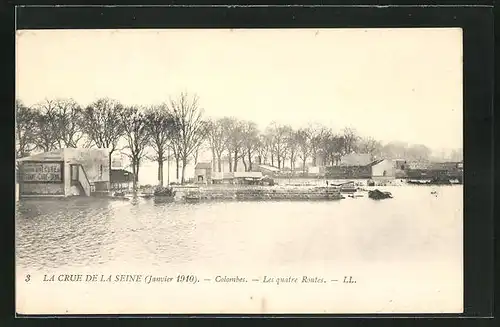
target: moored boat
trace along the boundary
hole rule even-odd
[[[431,180],[408,180],[407,182],[408,184],[419,185],[429,185],[431,182]]]
[[[176,193],[171,187],[158,187],[154,190],[153,195],[156,199],[157,197],[164,198],[174,198]]]
[[[354,182],[352,181],[345,183],[341,185],[340,186],[340,191],[343,193],[354,193],[357,191],[357,187],[356,187]]]

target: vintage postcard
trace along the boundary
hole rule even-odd
[[[463,157],[462,30],[458,28],[347,29],[21,30],[16,34],[16,310],[18,314],[149,314],[454,313],[463,313]]]

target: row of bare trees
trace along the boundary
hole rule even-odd
[[[313,167],[320,164],[335,164],[339,162],[341,156],[356,151],[360,145],[364,144],[364,140],[357,136],[356,132],[350,128],[345,128],[341,133],[336,133],[331,129],[321,126],[315,126],[311,125],[297,130],[287,125],[283,125],[273,122],[261,133],[254,122],[225,117],[215,120],[208,120],[207,138],[212,154],[213,162],[217,162],[217,170],[222,171],[221,163],[224,156],[228,158],[230,171],[237,171],[238,162],[242,162],[246,171],[252,170],[255,158],[262,164],[267,164],[284,169],[286,164],[291,170],[295,170],[296,164],[300,162],[302,171],[305,172],[307,160],[311,159]],[[317,162],[320,157],[322,162]]]
[[[113,156],[116,152],[124,153],[130,160],[134,176],[138,176],[141,163],[146,159],[158,162],[158,179],[163,185],[163,164],[168,158],[167,152],[171,151],[177,165],[177,179],[181,173],[181,182],[185,180],[185,169],[190,159],[200,147],[206,135],[206,122],[202,119],[203,111],[198,106],[198,98],[183,93],[176,99],[172,99],[167,103],[147,107],[139,106],[126,106],[115,100],[107,98],[98,99],[86,107],[81,106],[71,99],[46,100],[31,107],[26,106],[20,101],[16,101],[16,157],[23,157],[34,151],[48,152],[62,147],[87,147],[106,148],[109,152],[109,167]],[[135,188],[137,179],[133,181]]]
[[[98,99],[84,108],[71,99],[46,100],[31,107],[26,106],[20,101],[16,101],[16,150],[18,158],[29,154],[34,151],[49,151],[65,147],[88,147],[105,148],[109,150],[109,164],[111,168],[111,158],[117,152],[125,154],[130,160],[134,176],[138,176],[140,167],[144,160],[157,161],[159,183],[163,184],[163,166],[172,156],[176,166],[176,178],[184,182],[186,166],[192,161],[196,162],[199,153],[205,149],[211,152],[216,171],[222,171],[222,164],[228,158],[230,171],[237,171],[239,163],[243,164],[245,171],[251,171],[255,164],[268,164],[282,169],[288,167],[294,172],[297,167],[305,174],[307,161],[314,166],[338,164],[342,156],[353,152],[368,153],[373,157],[402,158],[410,160],[427,160],[432,151],[425,146],[394,142],[383,145],[373,138],[361,138],[352,127],[338,131],[319,125],[310,125],[297,129],[273,122],[261,132],[255,122],[228,117],[217,119],[205,119],[197,97],[181,93],[177,98],[158,105],[148,106],[126,106],[115,100],[107,98]]]

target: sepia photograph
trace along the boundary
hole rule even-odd
[[[15,232],[16,310],[18,314],[291,314],[461,313],[464,309],[463,250],[463,61],[461,28],[313,28],[309,29],[182,29],[20,30],[16,32],[15,173]]]

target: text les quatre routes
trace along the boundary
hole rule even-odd
[[[231,283],[247,283],[251,282],[255,283],[274,284],[278,285],[283,284],[319,284],[340,282],[350,284],[356,283],[352,276],[346,276],[342,279],[327,279],[323,277],[313,276],[288,276],[284,277],[278,276],[264,276],[261,278],[255,278],[249,279],[245,277],[235,276],[225,276],[219,275],[213,278],[205,278],[201,279],[194,275],[187,275],[181,274],[174,276],[160,276],[137,274],[118,274],[114,275],[96,274],[65,274],[53,275],[44,275],[43,282],[76,282],[99,283],[143,283],[147,284],[164,283],[177,283],[196,284],[200,282]],[[29,277],[24,281],[29,282]]]

